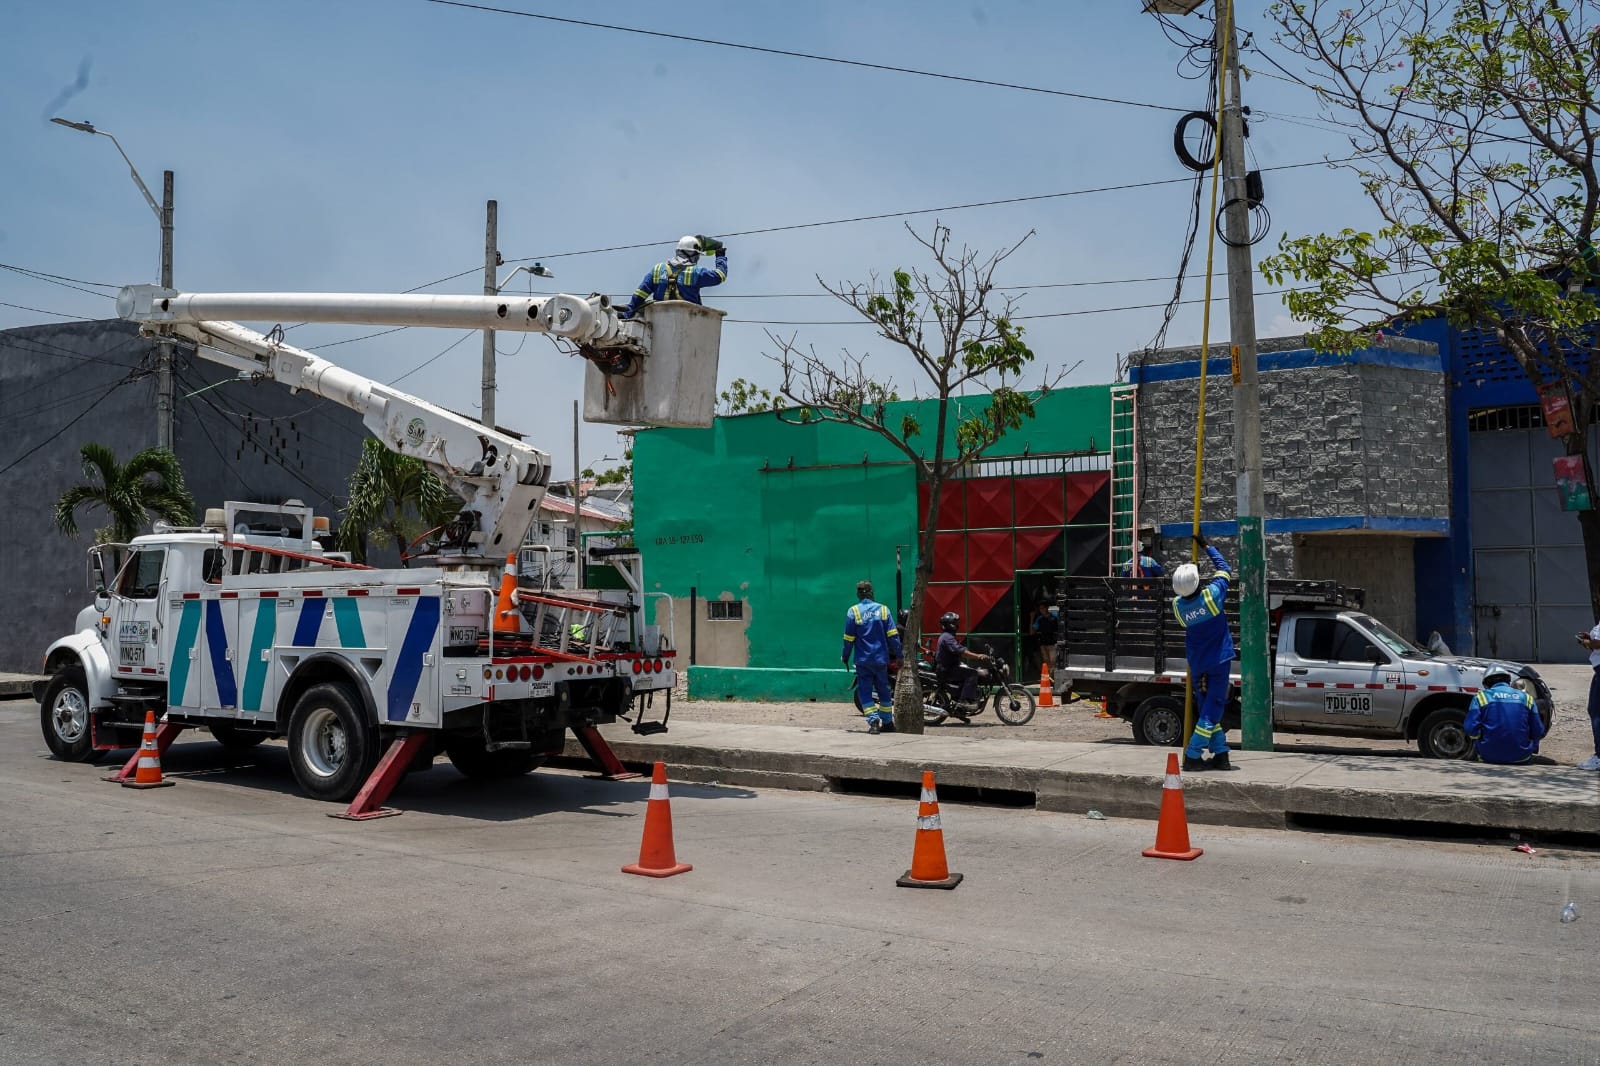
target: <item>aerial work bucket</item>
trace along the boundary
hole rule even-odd
[[[645,306],[639,315],[646,328],[646,357],[636,357],[629,371],[608,373],[593,361],[585,368],[584,419],[591,422],[651,426],[710,427],[715,410],[721,322],[726,312],[685,301],[661,301]]]

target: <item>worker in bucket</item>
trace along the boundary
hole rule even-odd
[[[1526,763],[1538,753],[1539,743],[1545,734],[1545,725],[1528,693],[1513,686],[1510,672],[1494,666],[1485,675],[1465,719],[1464,730],[1476,745],[1476,760],[1492,764],[1507,765]]]
[[[869,733],[877,734],[886,729],[893,730],[893,695],[889,683],[888,667],[891,661],[899,661],[902,651],[899,631],[887,607],[873,599],[873,587],[870,581],[860,581],[855,588],[859,601],[848,609],[844,630],[842,660],[848,669],[854,655],[857,683],[857,693],[861,707],[867,719]]]
[[[673,256],[669,260],[654,265],[635,291],[628,307],[620,313],[623,318],[633,318],[645,305],[662,300],[681,300],[701,305],[700,289],[722,284],[728,277],[727,248],[721,241],[704,235],[686,236],[679,239]],[[710,267],[698,264],[702,254],[714,255],[714,265]]]
[[[1184,771],[1231,770],[1223,720],[1230,684],[1230,667],[1235,651],[1224,607],[1232,574],[1223,556],[1197,531],[1193,537],[1195,544],[1206,552],[1216,573],[1202,588],[1199,570],[1194,563],[1183,563],[1172,575],[1174,593],[1173,610],[1185,633],[1185,652],[1191,687],[1200,703],[1195,728],[1184,751],[1182,767]],[[1202,758],[1207,748],[1213,754],[1209,763]]]

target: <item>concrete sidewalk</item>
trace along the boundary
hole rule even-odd
[[[916,785],[925,769],[935,770],[939,785],[1032,795],[1037,809],[1073,813],[1095,809],[1114,817],[1156,818],[1168,751],[1147,746],[967,738],[945,734],[869,736],[866,732],[692,722],[673,725],[669,734],[641,739],[620,723],[601,730],[624,763],[643,764],[663,760],[675,780],[813,790],[848,789],[854,782]],[[1501,767],[1421,758],[1236,751],[1233,773],[1184,775],[1186,809],[1191,822],[1286,829],[1299,817],[1320,816],[1507,831],[1600,835],[1600,774],[1565,766]],[[584,756],[575,740],[569,740],[566,755]]]

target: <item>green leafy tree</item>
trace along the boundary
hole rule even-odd
[[[70,488],[58,498],[53,519],[58,529],[67,536],[78,537],[77,508],[87,505],[105,511],[110,524],[95,531],[96,543],[128,542],[140,533],[151,514],[175,525],[192,525],[195,519],[196,502],[186,486],[178,457],[168,449],[148,448],[137,453],[125,464],[119,464],[112,449],[100,443],[86,443],[80,448],[83,475],[88,481]]]
[[[369,540],[375,536],[386,537],[403,556],[408,546],[422,534],[452,519],[461,510],[461,501],[419,459],[392,451],[374,437],[363,441],[362,453],[348,483],[348,500],[338,534],[337,544],[357,561],[366,562]]]
[[[1014,318],[1015,301],[999,293],[993,280],[998,269],[1032,234],[1003,250],[987,255],[951,243],[951,229],[936,223],[930,235],[911,234],[932,259],[929,267],[895,270],[890,278],[832,286],[818,279],[824,289],[874,326],[876,333],[910,357],[926,394],[927,404],[890,413],[888,405],[899,398],[892,382],[870,365],[870,354],[844,351],[834,360],[771,333],[783,379],[776,395],[755,391],[756,402],[770,406],[783,420],[837,422],[876,433],[905,456],[928,491],[930,516],[937,513],[946,483],[966,465],[979,458],[1006,433],[1033,417],[1036,401],[1070,371],[1045,372],[1036,394],[1021,389],[1019,380],[1035,358]],[[931,521],[921,533],[906,630],[900,635],[909,650],[918,646],[923,601],[934,566],[935,526]],[[916,670],[901,670],[898,676],[894,716],[897,731],[923,733],[923,703]],[[918,412],[931,414],[933,425],[924,428]]]
[[[1314,325],[1311,342],[1323,350],[1346,353],[1370,343],[1375,330],[1395,320],[1442,317],[1458,328],[1486,331],[1501,341],[1533,384],[1566,397],[1573,415],[1574,430],[1562,440],[1566,455],[1581,457],[1591,500],[1599,500],[1587,442],[1600,391],[1595,282],[1600,272],[1593,241],[1600,201],[1595,149],[1600,133],[1600,10],[1592,4],[1565,5],[1544,0],[1286,0],[1271,7],[1278,42],[1300,58],[1329,118],[1343,125],[1360,159],[1349,165],[1383,221],[1380,227],[1282,239],[1278,254],[1262,262],[1263,273],[1276,284],[1292,278],[1310,286],[1285,298],[1293,315]],[[1593,606],[1600,616],[1600,511],[1579,511]]]
[[[595,476],[596,485],[619,484],[624,484],[631,480],[633,451],[631,447],[624,451],[623,461],[617,466],[602,472]]]

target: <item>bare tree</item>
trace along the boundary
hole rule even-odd
[[[1600,503],[1587,443],[1600,392],[1596,284],[1600,269],[1593,240],[1600,200],[1595,148],[1600,141],[1600,12],[1592,2],[1567,5],[1545,0],[1282,0],[1271,7],[1279,42],[1302,61],[1329,119],[1345,129],[1360,159],[1350,166],[1384,223],[1374,233],[1351,230],[1285,240],[1261,269],[1275,283],[1290,277],[1312,284],[1285,301],[1296,316],[1318,326],[1312,342],[1326,351],[1351,351],[1368,343],[1374,329],[1395,321],[1441,316],[1458,328],[1492,331],[1543,395],[1565,398],[1574,417],[1562,440],[1566,455],[1579,457],[1591,503]],[[1593,609],[1600,617],[1600,512],[1579,511]]]
[[[1071,371],[1045,372],[1035,393],[1018,386],[1034,357],[1013,317],[1017,301],[998,292],[994,280],[997,270],[1033,233],[1004,249],[987,255],[952,243],[951,229],[936,222],[929,236],[907,229],[932,260],[928,268],[896,269],[887,280],[874,274],[867,282],[831,284],[817,278],[824,289],[874,326],[878,335],[910,355],[919,377],[910,397],[931,402],[934,424],[927,433],[919,416],[928,406],[889,408],[900,397],[891,379],[875,374],[870,353],[845,350],[831,360],[789,338],[769,333],[782,371],[780,419],[797,422],[831,421],[875,432],[905,455],[928,494],[928,520],[921,532],[907,628],[902,634],[908,659],[914,663],[924,598],[934,563],[936,516],[946,483],[1034,414],[1036,402]],[[902,732],[923,733],[922,697],[915,669],[901,670],[895,696],[895,725]]]

